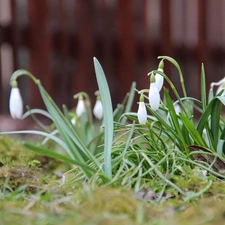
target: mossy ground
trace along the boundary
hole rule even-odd
[[[224,207],[225,201],[225,183],[215,180],[209,190],[194,200],[189,202],[185,202],[180,195],[172,193],[168,188],[168,197],[163,197],[161,202],[159,202],[153,198],[141,198],[133,190],[125,189],[122,187],[96,187],[93,191],[88,184],[82,183],[78,185],[67,183],[61,187],[59,185],[59,178],[57,174],[66,171],[68,167],[59,162],[35,154],[23,148],[19,141],[6,137],[0,137],[0,144],[0,224],[33,224],[55,224],[53,225],[62,224],[68,225],[81,224],[105,224],[109,225],[122,224],[148,224],[152,225],[177,224],[187,225],[192,224],[204,224],[208,225],[225,223],[225,211]],[[201,177],[196,170],[179,177],[174,177],[174,182],[185,191],[199,191],[207,185],[208,181]]]

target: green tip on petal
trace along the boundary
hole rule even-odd
[[[163,71],[164,67],[164,60],[162,59],[159,64],[158,67],[158,69],[162,69]]]
[[[11,84],[10,84],[12,88],[17,88],[18,86],[18,84],[16,80],[14,80],[16,79],[12,80]]]
[[[139,102],[144,102],[144,96],[142,92],[139,99]]]
[[[155,83],[156,79],[155,81],[155,75],[153,74],[151,74],[150,79],[150,83]]]

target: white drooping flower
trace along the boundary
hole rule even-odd
[[[155,82],[151,83],[150,82],[149,97],[149,102],[150,106],[154,111],[158,110],[160,103],[160,96],[159,91],[155,83]]]
[[[147,120],[147,112],[146,107],[144,102],[139,102],[138,113],[137,111],[138,120],[140,124],[146,124]]]
[[[178,116],[181,111],[181,108],[179,104],[175,104],[174,107],[176,113]]]
[[[76,123],[76,120],[74,116],[71,120],[71,122],[75,127]]]
[[[78,102],[76,109],[76,113],[79,118],[83,113],[87,112],[86,111],[85,104],[83,99],[79,99]]]
[[[215,87],[213,86],[218,86],[216,93],[217,94],[223,90],[224,90],[222,94],[223,97],[225,94],[225,76],[224,78],[217,82],[212,82],[210,85],[211,88]]]
[[[164,77],[158,73],[156,73],[155,76],[155,84],[157,87],[159,91],[160,92],[162,88],[164,81]],[[164,72],[162,68],[158,68],[159,71]]]
[[[9,108],[11,116],[14,119],[21,119],[23,114],[23,101],[21,96],[20,91],[18,87],[13,87],[11,90],[9,102]]]
[[[93,109],[93,113],[95,117],[99,120],[101,120],[103,117],[103,108],[101,100],[97,99],[95,105]]]

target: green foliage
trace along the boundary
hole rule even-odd
[[[211,188],[213,180],[219,179],[223,181],[225,177],[223,171],[225,167],[224,159],[225,121],[221,115],[225,99],[222,91],[214,95],[212,87],[207,98],[204,66],[202,64],[201,79],[201,100],[187,96],[183,75],[179,64],[169,56],[160,56],[162,66],[164,61],[171,63],[177,68],[182,89],[182,96],[178,92],[175,86],[166,74],[159,70],[154,70],[149,73],[153,77],[157,74],[163,76],[169,85],[169,89],[163,88],[163,99],[158,110],[154,111],[147,103],[146,106],[149,114],[147,124],[143,125],[139,124],[137,114],[131,111],[135,90],[134,82],[129,93],[113,112],[110,93],[104,72],[98,60],[94,57],[94,66],[101,99],[103,107],[104,118],[102,124],[93,120],[91,104],[88,96],[84,92],[86,111],[79,118],[74,109],[69,111],[64,105],[62,112],[39,81],[31,74],[24,70],[17,71],[12,75],[11,84],[20,76],[24,74],[32,78],[38,87],[47,110],[29,109],[25,116],[31,115],[45,131],[22,131],[10,133],[28,133],[37,134],[45,137],[42,144],[47,143],[51,140],[59,146],[56,150],[47,148],[42,145],[35,145],[31,143],[25,143],[24,146],[37,153],[74,165],[75,167],[65,174],[67,179],[74,183],[86,180],[93,188],[99,185],[123,186],[129,188],[134,188],[136,192],[145,188],[151,188],[162,196],[168,190],[172,188],[174,194],[181,195],[187,201],[197,198]],[[205,186],[199,190],[188,190],[178,182],[175,182],[175,178],[182,175],[183,168],[196,169],[204,172],[208,178]],[[34,117],[36,113],[48,117],[53,123],[52,129],[44,126]],[[148,99],[143,93],[150,91],[145,89],[138,92]],[[170,92],[171,90],[176,98],[172,100]],[[175,111],[177,106],[181,107],[179,112]],[[71,123],[75,117],[76,124]]]

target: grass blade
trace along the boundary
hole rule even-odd
[[[107,81],[103,70],[98,60],[94,57],[94,66],[98,85],[101,98],[103,106],[104,120],[104,148],[104,171],[106,175],[110,178],[112,175],[111,154],[113,139],[113,132],[114,128],[113,119],[113,114],[112,103],[109,89]]]
[[[211,129],[214,142],[214,149],[216,150],[219,138],[219,133],[220,121],[220,117],[222,105],[221,101],[217,99],[216,98],[212,105],[211,116]]]
[[[196,143],[198,145],[204,147],[206,147],[206,144],[196,128],[195,127],[193,123],[184,115],[181,112],[180,116],[181,120],[182,120],[184,125],[188,132]]]
[[[44,155],[48,157],[49,157],[62,161],[75,165],[77,165],[84,168],[89,170],[93,172],[96,172],[93,168],[76,160],[74,160],[63,155],[40,147],[32,145],[33,144],[25,143],[24,146],[30,150],[31,150],[38,154]]]
[[[202,105],[203,111],[205,110],[206,106],[206,84],[205,75],[204,64],[202,64],[201,71],[201,95]]]
[[[131,86],[131,89],[130,90],[128,99],[124,113],[130,112],[133,102],[135,94],[136,82],[133,82]],[[127,119],[127,117],[123,117],[121,120],[121,123],[124,124],[126,123]]]

